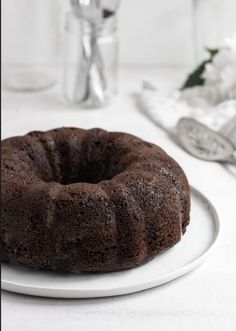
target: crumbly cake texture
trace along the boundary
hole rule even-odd
[[[68,272],[106,272],[131,268],[141,265],[179,242],[189,222],[190,204],[190,193],[188,181],[181,167],[159,147],[129,134],[117,132],[110,132],[100,129],[59,128],[45,132],[34,131],[22,136],[5,139],[1,144],[2,151],[1,170],[2,175],[1,232],[1,248],[3,261],[32,268]]]

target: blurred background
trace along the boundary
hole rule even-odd
[[[120,51],[120,62],[123,64],[150,64],[188,66],[194,65],[194,40],[193,36],[194,12],[194,6],[203,6],[203,10],[208,17],[207,22],[201,21],[201,26],[206,24],[212,30],[212,34],[219,38],[219,30],[221,35],[228,34],[224,32],[236,29],[235,10],[235,0],[226,0],[222,1],[218,0],[178,0],[174,1],[170,0],[161,1],[157,0],[126,0],[122,2],[119,15],[119,20],[120,40],[121,44]],[[29,3],[33,1],[11,0],[2,0],[3,54],[3,63],[11,62],[11,54],[14,53],[14,46],[12,43],[14,30],[13,26],[21,19],[19,11],[13,9],[16,2],[23,3],[30,9]],[[58,27],[63,34],[65,20],[65,13],[69,7],[69,0],[43,0],[38,2],[53,12],[54,19],[50,22],[58,34]],[[48,17],[37,17],[37,12],[35,12],[35,16],[31,17],[32,22],[39,24],[42,29]]]
[[[3,101],[3,109],[23,107],[31,109],[44,107],[53,109],[60,108],[101,108],[108,105],[112,105],[116,94],[120,99],[129,92],[130,97],[139,90],[143,80],[147,77],[151,77],[161,89],[178,90],[187,78],[203,60],[211,61],[220,48],[225,49],[227,40],[236,34],[236,22],[235,18],[236,0],[167,0],[163,1],[149,0],[132,0],[116,1],[119,8],[103,19],[101,24],[97,21],[92,24],[75,7],[81,0],[2,0],[2,61],[3,73],[2,77],[4,90]],[[215,104],[226,99],[235,98],[235,44],[234,40],[230,45],[232,52],[220,55],[213,66],[208,66],[208,76],[204,76],[203,68],[184,87],[194,87],[206,81],[209,86],[204,90],[193,90],[186,97],[192,103],[202,95]],[[23,95],[15,92],[36,92],[41,91],[37,98],[30,93]],[[93,45],[94,30],[97,39]],[[211,48],[210,54],[206,52],[205,48]],[[201,100],[201,107],[206,102]],[[48,88],[56,86],[57,90]],[[120,80],[117,79],[120,72]]]

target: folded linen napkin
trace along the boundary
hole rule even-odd
[[[183,93],[178,91],[170,94],[165,94],[159,91],[159,90],[152,81],[144,81],[142,85],[142,89],[138,99],[139,104],[143,112],[160,127],[169,133],[175,134],[177,124],[180,118],[185,117],[190,117],[204,124],[213,130],[218,131],[219,132],[230,140],[236,148],[236,100],[230,100],[222,102],[213,107],[206,102],[204,106],[195,104],[195,106],[191,106],[185,98]]]

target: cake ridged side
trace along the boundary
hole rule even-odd
[[[75,272],[95,272],[121,270],[134,267],[146,262],[178,242],[189,224],[190,194],[188,182],[181,167],[160,148],[131,135],[120,133],[112,133],[99,129],[86,130],[71,128],[63,128],[44,132],[35,131],[24,136],[7,139],[2,142],[2,251],[3,260],[15,264],[28,266],[33,268]]]

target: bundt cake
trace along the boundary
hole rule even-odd
[[[1,142],[2,152],[2,202],[1,206],[2,218],[1,252],[3,261],[32,268],[68,272],[105,272],[132,268],[142,264],[179,242],[189,222],[190,202],[190,192],[188,182],[182,168],[159,147],[128,134],[97,129],[86,130],[74,128],[61,128],[45,132],[34,131],[22,136],[5,139]]]

